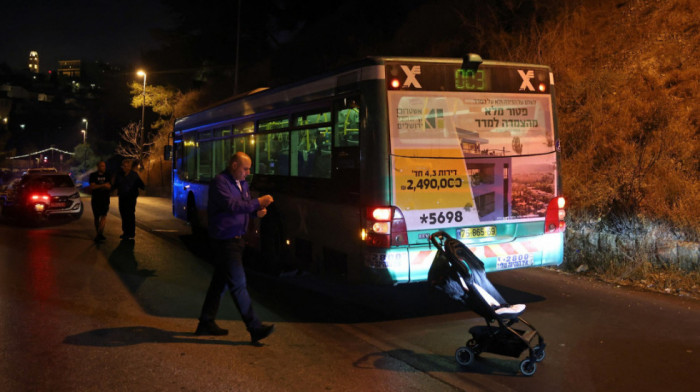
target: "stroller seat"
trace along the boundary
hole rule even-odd
[[[477,292],[488,305],[492,307],[497,315],[509,318],[516,318],[520,316],[526,309],[526,305],[522,304],[516,304],[512,305],[506,304],[502,304],[499,302],[490,294],[483,288],[479,284],[474,283],[473,285],[476,289]]]

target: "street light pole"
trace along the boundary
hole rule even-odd
[[[143,70],[139,70],[136,74],[143,77],[143,90],[142,113],[141,130],[140,141],[140,145],[141,155],[143,155],[144,146],[145,122],[144,124],[145,118],[145,113],[146,91],[146,86],[147,74]],[[143,161],[139,163],[143,166]]]
[[[83,135],[83,141],[84,155],[84,159],[82,165],[84,165],[87,169],[87,162],[86,164],[87,158],[87,153],[86,136],[87,132],[86,129],[81,130],[81,131]],[[87,125],[86,123],[86,127],[87,129]]]
[[[237,18],[237,28],[236,37],[235,60],[234,83],[234,95],[238,94],[238,80],[239,58],[239,46],[240,38],[241,4],[241,0],[238,1]]]

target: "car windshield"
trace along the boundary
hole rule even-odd
[[[25,184],[30,187],[40,187],[45,189],[60,188],[70,187],[74,187],[74,184],[71,178],[67,175],[43,175],[41,176],[32,176],[28,178]]]

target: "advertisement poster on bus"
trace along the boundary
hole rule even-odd
[[[403,212],[409,230],[431,229],[474,225],[492,222],[541,219],[545,214],[547,203],[556,195],[556,160],[553,131],[552,104],[550,95],[524,94],[407,91],[390,91],[389,96],[394,202]]]

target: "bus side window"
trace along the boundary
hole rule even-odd
[[[222,171],[226,168],[227,162],[230,155],[228,152],[230,149],[231,139],[226,139],[216,140],[212,143],[213,147],[212,152],[212,156],[213,176],[214,176]]]
[[[331,178],[331,148],[330,144],[331,140],[331,130],[327,127],[292,131],[292,168],[291,173],[293,176],[317,178]]]
[[[287,176],[290,172],[289,137],[289,133],[285,132],[270,134],[262,134],[256,135],[256,174],[279,175]]]
[[[192,132],[185,135],[183,141],[184,148],[183,163],[183,178],[189,180],[195,180],[195,172],[197,160],[197,151],[195,138],[196,134]]]
[[[198,144],[198,150],[197,181],[208,182],[212,179],[213,147],[213,142],[209,141],[204,142],[199,140]],[[199,134],[198,140],[212,139],[212,131],[206,131]]]
[[[359,112],[359,99],[356,97],[350,97],[340,101],[336,109],[335,137],[334,144],[335,147],[354,147],[359,146],[359,127],[360,123]]]
[[[173,144],[174,148],[173,149],[173,154],[174,168],[177,173],[178,178],[185,179],[184,174],[186,170],[184,166],[184,159],[183,161],[184,153],[184,143],[180,140],[175,140]]]
[[[234,125],[233,131],[234,137],[231,141],[229,138],[230,145],[227,144],[227,151],[229,151],[229,158],[233,153],[242,152],[248,155],[254,164],[256,161],[256,151],[255,138],[252,134],[254,130],[254,123],[250,121]],[[256,173],[255,167],[253,167],[252,172]]]

